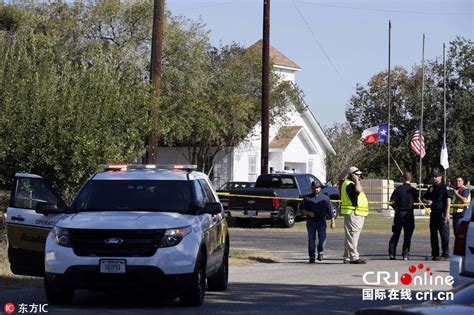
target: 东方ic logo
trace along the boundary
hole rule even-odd
[[[4,311],[8,314],[12,314],[15,310],[15,308],[14,304],[10,303],[6,303],[4,307]]]

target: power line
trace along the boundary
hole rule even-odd
[[[299,1],[297,2],[313,5],[328,7],[340,8],[358,10],[371,11],[380,12],[399,13],[410,14],[414,14],[437,15],[473,15],[473,13],[467,12],[435,12],[417,11],[397,10],[383,9],[379,9],[363,7],[356,7],[339,5],[327,4],[320,3],[308,1]]]
[[[332,61],[329,55],[324,48],[320,42],[317,38],[314,32],[309,25],[299,9],[295,1],[296,0],[292,0],[294,6],[302,20],[310,32],[318,47],[319,47],[326,57],[326,58],[337,74],[344,83],[346,83],[345,79],[342,76],[335,65]]]

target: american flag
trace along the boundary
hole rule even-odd
[[[424,138],[420,131],[419,127],[417,127],[413,135],[411,142],[411,148],[419,157],[421,153],[421,156],[422,158],[426,155],[425,148]]]

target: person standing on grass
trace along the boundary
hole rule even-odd
[[[403,176],[404,183],[396,188],[390,197],[391,207],[395,210],[395,214],[392,229],[393,234],[389,242],[389,256],[390,260],[396,260],[396,249],[402,229],[404,230],[404,239],[402,253],[403,260],[409,260],[410,245],[413,232],[415,228],[414,208],[414,204],[418,197],[418,190],[411,186],[412,174],[411,172],[406,171]]]
[[[357,249],[359,237],[363,227],[365,219],[369,212],[368,201],[366,196],[362,189],[361,180],[362,172],[355,166],[349,168],[347,178],[343,181],[341,189],[341,213],[344,217],[345,245],[343,260],[344,263],[357,264],[365,264],[367,260],[360,259],[358,250]]]
[[[323,260],[324,248],[326,240],[326,232],[327,228],[326,219],[326,214],[329,214],[331,221],[331,229],[335,229],[335,219],[330,200],[328,196],[321,193],[321,182],[312,182],[311,185],[313,192],[305,197],[300,207],[303,213],[307,218],[306,227],[307,225],[308,241],[308,245],[309,263],[315,263],[315,252],[316,248],[315,244],[316,238],[316,232],[318,235],[318,243],[317,250],[318,254],[317,258],[318,262]]]
[[[449,211],[451,204],[451,193],[448,187],[442,183],[442,175],[440,171],[435,171],[432,173],[433,179],[433,185],[428,188],[422,199],[423,202],[430,206],[431,210],[430,215],[430,237],[432,252],[432,257],[431,259],[435,261],[440,260],[440,251],[438,237],[438,232],[441,237],[441,244],[442,250],[441,259],[449,259]]]
[[[455,180],[455,187],[452,191],[452,199],[450,211],[452,217],[453,233],[455,237],[459,225],[463,217],[463,215],[469,205],[471,198],[470,193],[469,195],[469,190],[465,188],[464,183],[464,179],[459,175]]]

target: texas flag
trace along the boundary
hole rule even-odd
[[[378,126],[375,126],[364,130],[362,134],[362,139],[364,143],[387,143],[388,141],[388,123],[385,123]]]

